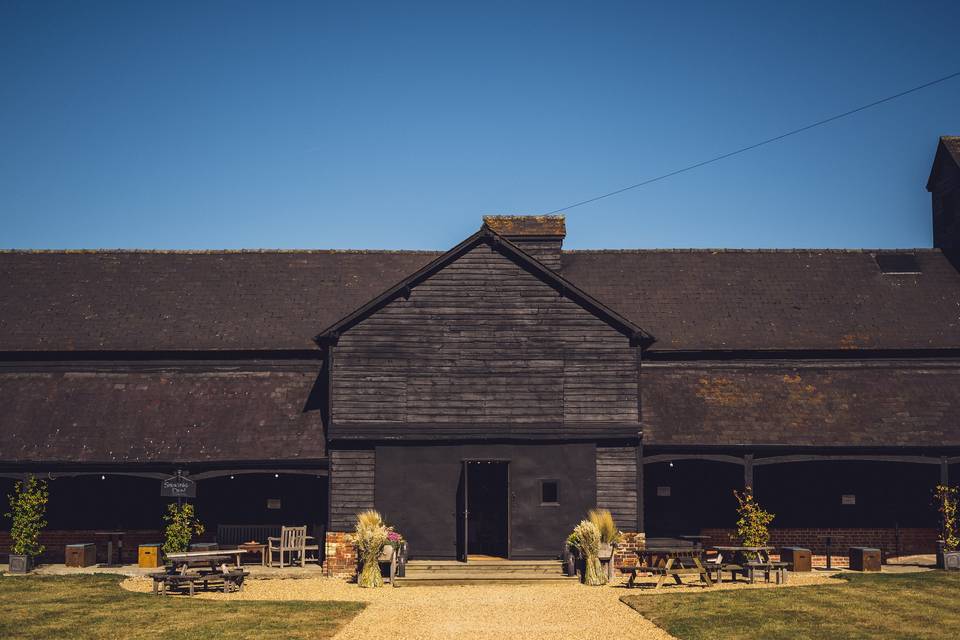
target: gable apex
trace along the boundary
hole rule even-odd
[[[480,244],[484,244],[518,262],[526,269],[538,277],[547,285],[555,289],[562,296],[580,305],[630,339],[633,344],[645,347],[653,343],[656,339],[647,332],[580,289],[526,252],[519,246],[495,231],[485,224],[481,229],[447,252],[319,333],[313,340],[321,345],[336,343],[343,332],[348,330],[376,311],[400,297],[409,297],[412,289]]]
[[[955,171],[960,170],[960,136],[941,136],[939,140],[933,163],[926,187],[928,192],[934,192],[937,188],[937,183],[941,178],[944,170],[951,169]]]

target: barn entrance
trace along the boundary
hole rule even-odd
[[[460,555],[462,560],[490,558],[507,558],[509,554],[509,464],[504,461],[482,460],[463,461],[460,501],[461,510],[459,542],[461,546]]]

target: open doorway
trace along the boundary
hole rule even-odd
[[[463,513],[461,542],[462,546],[461,559],[507,558],[509,554],[509,484],[508,463],[503,461],[480,461],[464,461],[461,485],[462,495],[461,504],[467,506]]]

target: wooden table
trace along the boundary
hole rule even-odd
[[[754,572],[758,569],[764,571],[767,581],[769,581],[770,571],[776,571],[777,582],[785,581],[786,577],[784,570],[786,563],[778,562],[774,563],[770,559],[770,553],[776,549],[770,546],[713,546],[713,550],[717,551],[717,557],[715,563],[711,563],[717,571],[718,581],[721,579],[722,571],[730,571],[732,578],[735,582],[737,572],[743,573],[752,584],[754,580]],[[725,556],[731,560],[729,563],[724,561]],[[757,559],[751,561],[751,554]]]
[[[244,550],[250,553],[260,553],[261,566],[267,566],[267,545],[253,542],[251,543],[245,543],[237,545],[237,548]]]
[[[703,542],[710,539],[710,536],[702,535],[683,535],[679,538],[690,541],[698,548],[703,548]]]
[[[655,547],[635,551],[641,564],[646,560],[646,566],[626,567],[620,567],[620,571],[631,573],[626,587],[633,588],[638,571],[647,571],[659,576],[654,590],[660,589],[668,575],[672,576],[677,584],[683,584],[681,576],[686,575],[697,575],[700,581],[707,587],[713,587],[713,582],[708,571],[702,561],[703,550],[691,547]]]
[[[218,564],[224,564],[233,557],[235,560],[235,566],[239,568],[241,565],[241,556],[249,552],[244,549],[222,550],[201,551],[170,553],[166,554],[166,558],[173,563],[175,567],[179,567],[184,574],[187,567],[192,563],[209,563],[210,567],[215,569]]]

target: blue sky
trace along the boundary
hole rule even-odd
[[[959,2],[472,2],[71,2],[0,0],[0,248],[448,248],[479,227],[483,213],[541,213],[648,178],[821,119],[960,69],[956,48]],[[761,149],[568,212],[568,248],[690,247],[914,247],[931,243],[929,196],[924,189],[938,135],[960,133],[960,78]]]

